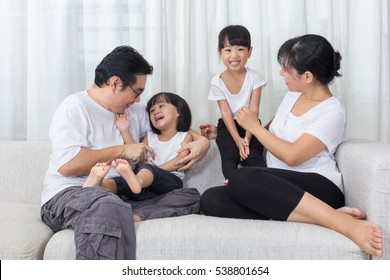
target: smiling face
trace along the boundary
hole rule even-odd
[[[158,101],[152,106],[151,107],[149,111],[151,124],[157,129],[162,132],[169,129],[176,129],[178,121],[179,116],[180,116],[178,112],[176,107],[170,103],[166,102],[166,101],[162,99]]]
[[[136,75],[136,82],[131,87],[126,85],[123,89],[123,83],[119,78],[112,83],[114,83],[113,90],[114,94],[111,102],[110,111],[111,111],[117,114],[123,114],[127,108],[131,106],[132,104],[140,102],[140,92],[142,92],[145,86],[147,77],[146,75]]]
[[[280,71],[280,75],[284,78],[286,84],[289,91],[294,92],[303,92],[306,85],[306,80],[304,79],[305,73],[303,74],[299,74],[295,69],[286,67],[282,67]]]
[[[251,55],[252,48],[249,48],[245,46],[236,45],[232,46],[226,38],[224,43],[224,47],[222,49],[218,50],[220,58],[223,62],[227,69],[233,71],[240,71],[244,69],[247,62]]]

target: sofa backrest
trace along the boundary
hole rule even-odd
[[[49,158],[51,150],[51,146],[49,141],[0,141],[0,154],[2,160],[0,166],[0,202],[13,202],[33,204],[41,204],[41,199],[40,199],[43,187],[43,179],[48,166]]]
[[[45,141],[0,141],[0,153],[2,160],[0,167],[0,202],[12,202],[34,204],[41,204],[41,195],[43,187],[43,179],[48,166],[51,149],[51,145],[49,140]],[[207,188],[223,184],[223,178],[219,153],[214,141],[211,141],[211,147],[207,154],[198,165],[195,169],[187,171],[184,180],[184,187],[195,187],[202,193]]]
[[[205,157],[201,160],[195,169],[186,171],[184,179],[184,187],[190,187],[197,188],[201,194],[207,189],[211,187],[223,185],[224,177],[222,173],[221,159],[218,148],[214,139],[210,143],[210,148],[208,152]]]

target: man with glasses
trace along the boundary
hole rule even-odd
[[[149,117],[144,105],[139,104],[140,96],[144,90],[147,78],[153,71],[153,67],[134,49],[128,46],[121,46],[116,48],[104,58],[96,68],[94,84],[87,90],[68,96],[58,107],[53,117],[49,133],[52,145],[49,167],[45,175],[41,214],[42,220],[56,232],[66,228],[73,228],[75,233],[76,259],[135,259],[135,232],[133,218],[133,210],[130,204],[122,201],[120,197],[103,188],[97,187],[82,188],[91,168],[98,162],[110,164],[114,159],[123,158],[132,163],[144,162],[148,152],[153,156],[154,150],[138,141],[150,130]],[[195,132],[191,131],[195,140],[186,147],[191,153],[180,162],[186,162],[185,169],[193,168],[206,153],[209,147],[209,141]],[[124,144],[122,137],[113,120],[117,114],[126,114],[130,117],[132,137],[137,144]],[[113,167],[108,173],[107,177],[119,176]]]

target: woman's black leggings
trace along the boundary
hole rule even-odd
[[[233,172],[229,180],[228,186],[213,187],[205,191],[201,196],[200,205],[201,211],[206,215],[211,216],[246,219],[269,219],[285,221],[301,200],[306,191],[336,209],[344,206],[344,195],[334,183],[325,177],[316,173],[306,173],[280,169],[270,168],[244,167]]]

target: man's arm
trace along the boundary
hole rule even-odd
[[[170,172],[175,171],[182,167],[181,165],[176,164],[176,162],[187,156],[189,154],[189,150],[183,150],[182,152],[178,153],[178,155],[174,158],[165,163],[160,165],[159,167],[165,170]],[[182,147],[191,142],[192,142],[192,136],[188,132],[185,138],[182,143],[181,147]]]
[[[183,165],[177,171],[182,171],[195,168],[200,160],[207,154],[210,144],[207,138],[201,135],[192,129],[187,132],[192,136],[193,141],[183,146],[178,152],[179,153],[189,149],[189,154],[185,157],[174,164],[176,165]]]
[[[131,162],[136,163],[144,161],[146,158],[147,152],[151,153],[154,158],[154,153],[153,149],[142,143],[137,144],[128,144],[109,147],[102,149],[97,150],[93,150],[86,148],[82,147],[79,152],[75,157],[59,168],[58,172],[62,175],[66,177],[71,176],[84,176],[89,174],[92,167],[98,162],[110,164],[114,159],[121,158],[129,160]]]

